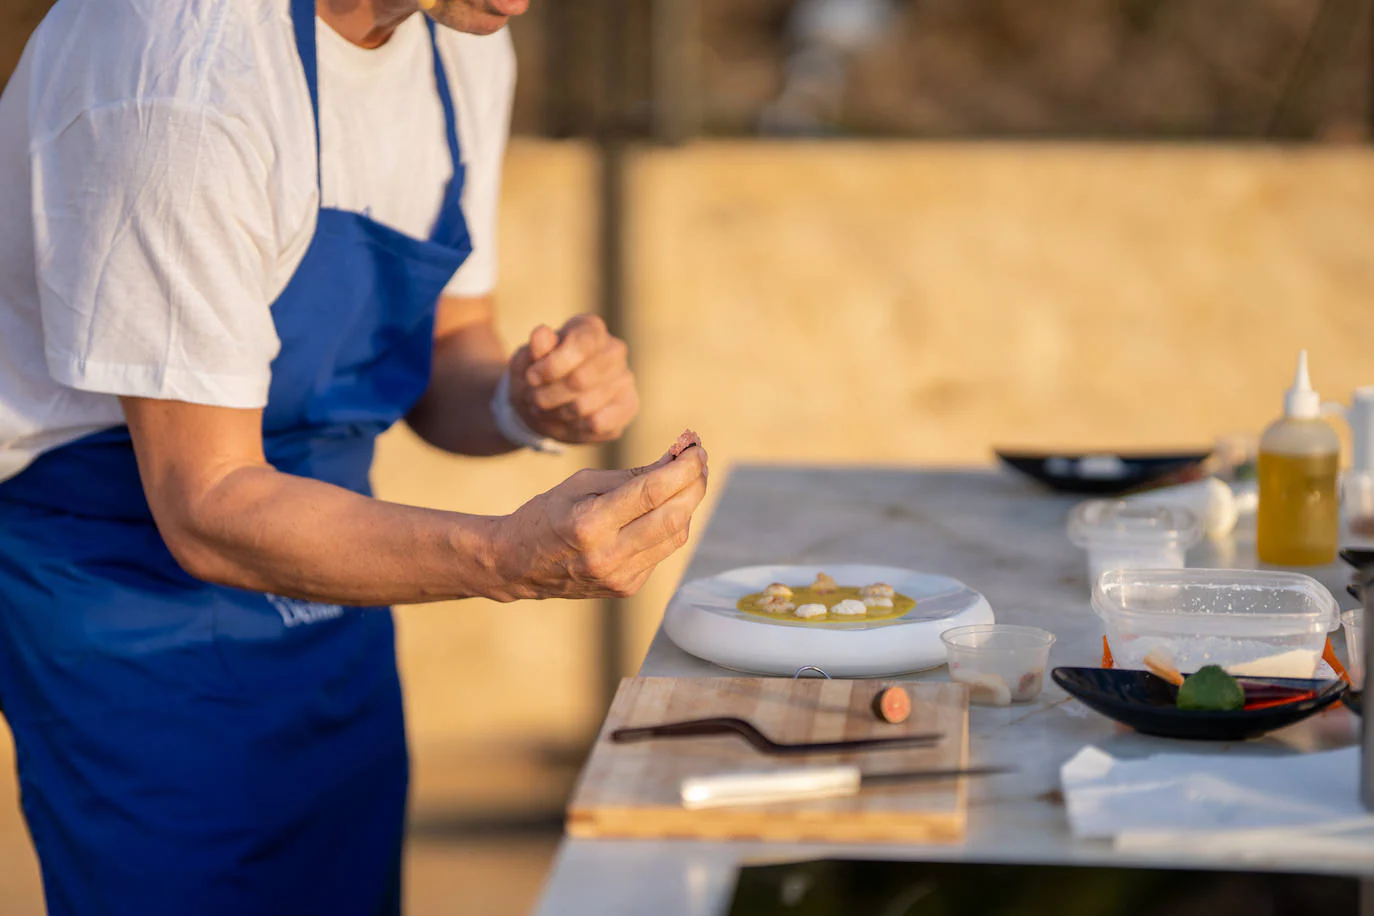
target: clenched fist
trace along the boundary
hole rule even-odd
[[[577,316],[566,323],[557,333],[543,324],[533,330],[528,342],[513,355],[509,367],[511,403],[524,422],[539,434],[566,443],[595,443],[617,440],[638,412],[639,402],[633,375],[628,366],[626,343],[610,334],[602,320],[595,316]]]
[[[692,517],[707,490],[707,452],[694,441],[678,454],[681,443],[652,466],[624,471],[583,470],[499,521],[495,573],[502,584],[494,596],[498,599],[625,597],[637,593],[657,565],[688,542]]]

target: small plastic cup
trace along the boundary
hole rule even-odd
[[[940,636],[946,647],[951,679],[968,687],[972,704],[1001,706],[1032,701],[1041,693],[1050,649],[1056,638],[1051,632],[1035,627],[992,624],[960,627],[947,630]]]
[[[1103,572],[1115,569],[1184,569],[1186,551],[1201,539],[1201,526],[1192,512],[1180,505],[1140,504],[1119,500],[1088,500],[1075,507],[1069,518],[1068,533],[1073,543],[1087,551],[1089,584],[1096,583]]]
[[[1343,612],[1340,619],[1344,630],[1347,652],[1347,670],[1355,688],[1362,688],[1364,674],[1363,665],[1363,608],[1357,608]]]

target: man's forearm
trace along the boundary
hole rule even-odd
[[[491,409],[491,401],[506,366],[506,359],[498,349],[493,353],[479,341],[463,341],[454,338],[482,335],[480,330],[472,329],[446,338],[436,346],[430,386],[406,418],[408,425],[425,441],[446,451],[472,456],[489,456],[507,453],[517,448],[500,433]]]
[[[491,410],[491,401],[509,360],[491,319],[491,306],[489,298],[477,300],[444,300],[441,304],[429,387],[406,417],[407,423],[425,441],[446,451],[473,456],[490,456],[511,452],[517,447],[501,434]]]
[[[498,571],[499,519],[404,506],[368,498],[326,483],[284,474],[264,465],[234,469],[183,509],[157,519],[165,540],[183,567],[199,578],[236,587],[323,602],[353,605],[409,603],[480,596],[508,598],[502,571]]]

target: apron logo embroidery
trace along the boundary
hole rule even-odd
[[[317,623],[321,621],[337,618],[343,616],[343,608],[336,604],[323,604],[268,594],[266,599],[277,611],[281,617],[285,626],[289,627]]]

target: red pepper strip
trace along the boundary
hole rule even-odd
[[[1329,636],[1326,641],[1322,657],[1332,668],[1340,679],[1344,681],[1348,684],[1352,683],[1350,676],[1335,654]]]
[[[1245,693],[1244,709],[1249,710],[1269,708],[1310,699],[1317,695],[1317,691],[1309,689],[1269,683],[1241,680],[1240,683]]]
[[[1289,704],[1313,698],[1317,695],[1317,691],[1306,691],[1296,694],[1292,694],[1278,698],[1259,700],[1251,702],[1248,698],[1243,708],[1247,711],[1265,709]]]

